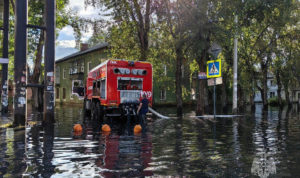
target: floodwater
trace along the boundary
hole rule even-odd
[[[256,105],[256,110],[252,112],[246,112],[245,116],[237,118],[198,119],[190,116],[194,113],[187,109],[183,119],[154,119],[147,124],[147,130],[143,133],[135,135],[128,134],[121,126],[115,123],[110,134],[104,134],[99,131],[100,125],[84,118],[81,108],[73,106],[57,107],[55,116],[56,122],[53,126],[44,128],[41,121],[42,117],[40,113],[33,112],[28,115],[26,128],[0,128],[0,177],[138,177],[157,176],[218,177],[296,177],[300,175],[300,108],[296,105],[290,108],[269,108],[268,112],[263,112],[260,105]],[[72,128],[75,123],[80,123],[84,125],[83,135],[74,135]],[[157,110],[168,114],[174,114],[174,108],[161,108]],[[1,116],[0,123],[12,120],[11,116],[7,117]]]

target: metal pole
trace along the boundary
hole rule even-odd
[[[237,45],[238,43],[237,34],[235,34],[234,43],[234,59],[233,64],[234,62],[233,67],[233,109],[232,107],[233,113],[237,113],[237,77],[238,79],[237,72],[237,64],[238,60],[237,53]],[[237,24],[238,22],[238,18],[236,14],[235,19],[235,23]]]
[[[216,117],[216,78],[214,78],[214,98],[213,96],[214,104],[214,120]]]
[[[9,27],[9,0],[4,0],[4,4],[3,19],[3,58],[8,58],[8,49],[9,31],[8,33]],[[1,99],[2,107],[2,113],[7,113],[8,107],[8,68],[8,64],[2,64],[2,95]]]
[[[53,122],[54,120],[54,108],[55,104],[54,95],[54,76],[55,54],[55,0],[46,0],[45,9],[46,34],[45,45],[45,75],[44,73],[45,78],[44,99],[44,121],[47,122]]]
[[[26,26],[27,22],[27,0],[16,0],[15,7],[16,16],[15,25],[15,51],[14,56],[15,54],[14,67],[14,81],[15,85],[14,104],[14,125],[25,125],[26,102],[26,65],[27,43],[27,30]]]

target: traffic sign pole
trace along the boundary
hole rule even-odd
[[[213,96],[214,104],[214,120],[216,117],[216,78],[214,78],[214,98]]]
[[[214,120],[216,117],[216,77],[220,77],[221,75],[221,61],[219,61],[219,69],[217,73],[219,73],[218,75],[214,74],[216,73],[216,60],[219,54],[222,50],[222,49],[218,44],[214,43],[213,44],[209,50],[209,53],[213,55],[214,59],[213,62],[213,66],[211,66],[215,68],[213,73],[215,73],[211,76],[208,75],[208,78],[210,77],[214,77],[214,93],[213,97],[214,107]],[[209,73],[210,71],[206,71],[208,72],[209,75]],[[207,70],[209,69],[209,65],[208,68]]]

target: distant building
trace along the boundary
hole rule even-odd
[[[82,103],[84,96],[84,89],[88,72],[94,67],[108,59],[108,43],[102,43],[90,48],[86,44],[82,45],[80,51],[55,61],[55,86],[56,102],[73,103]]]
[[[269,99],[273,98],[278,97],[278,86],[276,82],[276,80],[273,74],[269,73],[267,77],[267,84],[268,90],[267,95],[267,99]],[[291,102],[299,102],[300,100],[300,88],[298,84],[293,84],[289,89],[289,94],[291,94],[287,97],[289,97]],[[255,95],[254,102],[262,102],[261,92],[258,90],[256,90]],[[286,97],[284,89],[282,86],[281,92],[281,96],[283,100],[286,100],[287,95]]]

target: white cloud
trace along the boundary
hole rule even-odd
[[[65,48],[75,48],[76,42],[75,44],[75,40],[62,40],[58,41],[58,46]]]
[[[94,18],[98,17],[99,11],[99,9],[91,7],[92,6],[85,7],[84,2],[84,0],[70,0],[70,2],[68,6],[71,10],[75,10],[78,14],[79,16],[87,18]]]
[[[61,30],[59,31],[62,33],[69,34],[73,34],[74,32],[74,31],[72,27],[68,25],[68,26],[65,27]]]

